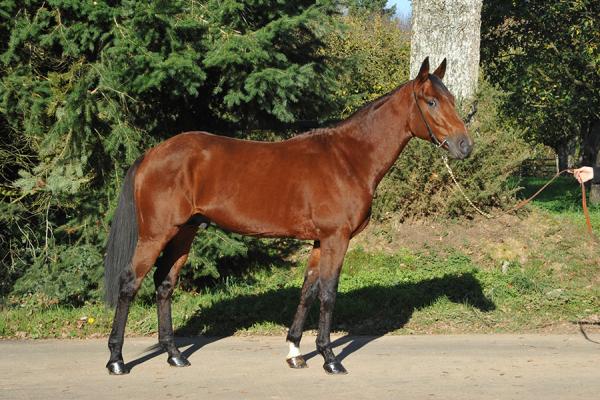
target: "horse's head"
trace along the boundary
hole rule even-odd
[[[409,125],[412,134],[422,139],[430,141],[436,145],[447,149],[451,156],[458,159],[463,159],[469,156],[473,147],[473,141],[468,134],[464,123],[456,112],[454,96],[448,90],[442,82],[446,67],[446,59],[444,59],[438,68],[430,75],[429,70],[429,58],[427,57],[423,62],[417,77],[411,82],[413,94],[412,109]]]

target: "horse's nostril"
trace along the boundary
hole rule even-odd
[[[472,149],[472,146],[470,142],[467,138],[462,138],[458,143],[458,147],[461,153],[466,156],[469,155]]]

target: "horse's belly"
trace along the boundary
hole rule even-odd
[[[203,213],[204,216],[221,228],[230,231],[246,235],[262,237],[291,237],[308,240],[318,238],[318,233],[312,223],[307,219],[298,219],[292,218],[286,219],[282,219],[258,212],[254,213],[233,213],[229,210],[225,211],[216,210],[208,213]]]
[[[203,206],[198,212],[223,229],[243,234],[264,237],[292,237],[300,239],[317,239],[318,233],[308,212],[295,204],[275,198],[265,198],[260,201],[253,202],[248,199],[222,199]]]

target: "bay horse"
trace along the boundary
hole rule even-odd
[[[321,302],[316,346],[324,361],[324,369],[331,374],[345,374],[346,370],[331,349],[330,332],[339,276],[349,241],[367,225],[376,187],[412,137],[424,139],[447,151],[454,158],[463,159],[471,153],[473,142],[456,111],[454,98],[442,82],[446,68],[446,59],[431,75],[427,57],[417,76],[386,95],[364,106],[347,119],[330,128],[317,129],[280,142],[263,142],[235,139],[202,132],[189,132],[176,135],[149,150],[131,166],[126,175],[110,231],[105,259],[106,302],[116,307],[112,329],[108,342],[110,357],[106,366],[111,375],[129,373],[123,360],[122,349],[129,307],[142,281],[156,262],[154,277],[158,311],[159,343],[168,354],[167,363],[178,368],[191,365],[175,346],[171,315],[171,298],[180,269],[186,262],[195,233],[210,223],[229,231],[261,237],[290,237],[315,242],[309,257],[299,305],[287,336],[289,347],[287,362],[291,368],[303,368],[307,366],[299,348],[308,309],[317,296]]]

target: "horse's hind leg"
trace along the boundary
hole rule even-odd
[[[189,361],[181,354],[174,341],[171,312],[171,298],[177,279],[180,270],[186,261],[194,238],[199,226],[189,226],[183,226],[171,241],[167,245],[162,255],[157,263],[157,269],[154,274],[154,281],[156,288],[157,305],[159,329],[159,342],[164,350],[168,352],[168,362],[171,366],[180,367],[190,366]]]
[[[287,363],[292,368],[305,368],[307,365],[299,349],[299,345],[303,334],[303,329],[306,319],[308,311],[318,292],[319,282],[319,271],[320,247],[319,242],[316,240],[310,255],[302,289],[300,301],[292,324],[290,328],[286,339],[289,346],[289,352],[287,356]]]
[[[164,240],[157,240],[139,239],[132,261],[130,266],[126,268],[121,275],[119,294],[112,329],[109,338],[108,345],[110,352],[110,357],[106,366],[110,374],[119,375],[126,374],[129,372],[124,363],[122,355],[122,350],[124,339],[124,333],[130,305],[138,290],[144,277],[153,265],[169,237]]]

